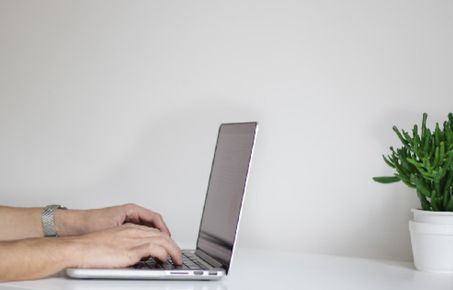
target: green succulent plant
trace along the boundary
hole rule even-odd
[[[404,130],[400,130],[394,125],[393,130],[396,134],[402,143],[401,147],[397,149],[390,147],[390,155],[383,155],[385,163],[396,171],[393,176],[388,176],[374,177],[373,180],[380,183],[391,183],[401,181],[410,187],[415,189],[423,210],[434,211],[453,211],[453,113],[448,113],[448,119],[443,124],[443,129],[437,122],[434,130],[432,132],[426,125],[428,115],[424,112],[420,131],[416,124],[412,130],[412,134]]]

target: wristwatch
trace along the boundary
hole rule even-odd
[[[58,209],[67,209],[66,207],[59,205],[47,205],[47,206],[43,208],[41,219],[42,221],[42,225],[45,238],[46,237],[57,237],[58,235],[56,231],[55,222],[55,211]]]

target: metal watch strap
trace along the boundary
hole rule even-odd
[[[58,209],[65,209],[67,208],[60,205],[49,205],[45,207],[44,206],[42,213],[42,225],[45,238],[46,237],[57,237],[58,235],[56,231],[55,222],[55,211]]]

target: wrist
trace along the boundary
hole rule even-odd
[[[74,236],[61,238],[62,244],[64,245],[64,249],[67,261],[66,268],[85,268],[87,265],[87,259],[96,255],[91,254],[94,246],[93,241],[90,237],[90,235],[83,235],[79,236]]]
[[[81,260],[80,260],[83,256],[83,248],[76,238],[70,237],[61,237],[57,239],[51,239],[53,246],[52,252],[57,253],[60,258],[59,264],[60,263],[62,269],[68,268],[77,267],[81,264]]]
[[[81,235],[87,233],[84,225],[85,223],[84,210],[63,210],[59,209],[55,211],[55,226],[57,234],[62,237],[69,236]]]

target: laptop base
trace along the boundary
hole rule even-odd
[[[71,278],[82,279],[104,279],[155,280],[220,280],[225,274],[225,270],[221,268],[212,268],[206,262],[202,262],[207,266],[203,269],[200,267],[194,267],[197,269],[189,269],[184,265],[180,267],[165,267],[165,263],[163,268],[171,268],[169,269],[160,269],[154,266],[147,267],[152,264],[143,261],[131,267],[127,268],[110,269],[88,268],[70,268],[66,269],[66,275]],[[194,250],[183,250],[183,254],[191,256],[194,256]]]

